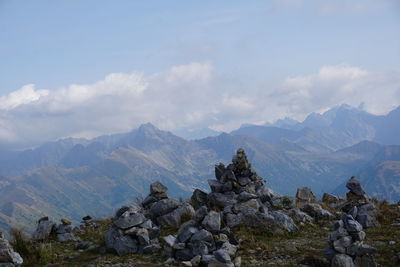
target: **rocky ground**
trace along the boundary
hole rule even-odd
[[[355,266],[361,267],[377,266],[374,261],[380,266],[400,266],[400,204],[390,204],[367,197],[358,181],[353,176],[346,186],[349,190],[345,200],[325,193],[321,201],[317,201],[309,188],[299,188],[295,198],[276,194],[265,186],[265,181],[252,170],[243,150],[239,150],[231,165],[225,166],[221,164],[216,166],[216,180],[209,180],[211,194],[195,190],[191,199],[186,201],[169,198],[166,187],[159,183],[152,183],[148,197],[137,205],[119,208],[113,217],[95,220],[88,216],[84,216],[81,226],[73,226],[69,220],[63,218],[59,224],[46,217],[40,219],[35,233],[29,238],[19,230],[11,230],[11,247],[5,239],[0,239],[0,267],[18,266],[23,259],[23,266],[89,266],[93,267],[118,266],[207,266],[215,267],[264,266],[330,266],[332,260],[334,267]],[[370,251],[367,256],[369,264],[353,265],[362,259],[366,250]],[[331,257],[326,257],[326,248],[330,248]],[[338,260],[347,260],[348,265]],[[352,252],[351,246],[356,249]]]
[[[273,232],[267,229],[251,229],[243,227],[235,230],[235,234],[240,241],[240,247],[237,254],[242,257],[242,266],[329,266],[328,262],[323,255],[324,248],[326,247],[329,234],[332,230],[332,222],[327,221],[319,224],[301,226],[297,233]],[[165,257],[160,253],[149,255],[134,254],[121,256],[109,253],[103,255],[99,254],[98,249],[80,250],[76,249],[77,242],[61,243],[55,240],[48,240],[39,244],[32,243],[14,244],[14,248],[21,253],[25,261],[23,266],[89,266],[93,267],[120,266],[180,266],[173,262],[169,264],[165,262]],[[381,214],[378,218],[381,226],[365,230],[367,234],[366,243],[377,248],[375,256],[377,263],[381,266],[399,266],[400,262],[400,209],[398,205],[391,205],[381,202],[378,206]],[[101,226],[95,229],[88,229],[79,236],[81,240],[90,240],[94,244],[100,246],[104,244],[103,232],[112,225],[111,219],[95,221]],[[171,232],[166,231],[160,235],[166,235]]]

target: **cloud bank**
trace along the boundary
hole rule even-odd
[[[37,145],[43,142],[65,137],[92,137],[104,134],[128,131],[146,122],[151,122],[162,129],[168,130],[211,128],[215,130],[228,131],[235,129],[243,123],[263,123],[285,117],[291,117],[301,120],[312,111],[323,111],[333,106],[345,103],[355,106],[362,104],[367,111],[377,114],[384,114],[400,104],[400,75],[396,73],[378,73],[347,65],[323,66],[315,73],[287,78],[277,86],[265,85],[260,89],[244,88],[245,84],[239,80],[228,79],[217,74],[211,62],[196,62],[186,65],[174,66],[163,72],[146,75],[142,73],[111,73],[102,80],[92,84],[73,84],[65,88],[51,90],[39,89],[34,84],[29,84],[0,98],[0,146],[23,147]]]

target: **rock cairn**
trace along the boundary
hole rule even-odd
[[[239,266],[240,258],[234,258],[237,248],[238,243],[228,227],[222,228],[222,217],[220,212],[210,210],[205,206],[201,206],[196,212],[192,219],[182,224],[178,231],[177,236],[169,235],[163,238],[165,245],[164,250],[167,257],[181,261],[182,265],[187,266],[233,266]]]
[[[346,186],[349,190],[346,195],[347,201],[342,205],[342,209],[344,212],[348,212],[352,210],[353,217],[365,228],[376,226],[378,225],[376,218],[377,214],[377,210],[373,202],[371,202],[361,185],[361,183],[353,175],[347,183]]]
[[[273,209],[294,208],[293,200],[276,194],[270,189],[265,186],[265,181],[253,171],[244,150],[240,148],[232,159],[232,163],[226,166],[221,163],[215,166],[215,180],[207,180],[211,189],[211,193],[207,195],[207,205],[212,210],[221,211],[223,222],[230,228],[242,225],[253,227],[261,227],[265,226],[282,228],[290,232],[297,230],[297,227],[289,216],[283,212],[276,210],[269,211],[269,208]],[[200,196],[205,196],[197,191],[197,197],[192,196],[192,202],[196,202],[193,206],[199,206],[201,201],[193,201],[193,199],[198,200]]]
[[[104,237],[106,251],[115,252],[120,256],[127,254],[140,253],[150,254],[159,251],[160,247],[158,238],[160,234],[160,227],[153,225],[152,221],[144,216],[141,207],[136,206],[122,206],[116,213],[114,218],[112,227],[105,232]]]
[[[71,221],[67,219],[61,219],[61,224],[57,224],[49,219],[50,218],[46,216],[38,220],[38,225],[36,231],[33,233],[32,238],[34,240],[45,240],[54,237],[60,242],[75,241],[77,240],[73,232],[73,229]]]
[[[363,243],[366,235],[361,224],[354,219],[352,212],[345,214],[342,218],[334,223],[334,230],[329,237],[329,246],[325,250],[325,256],[331,263],[331,267],[351,267],[360,266],[358,267],[367,266],[372,267],[377,266],[373,256],[376,251],[375,248]]]
[[[172,227],[178,229],[184,219],[189,220],[194,214],[194,208],[187,202],[168,197],[167,192],[168,188],[159,182],[155,182],[150,185],[150,193],[144,200],[141,204],[142,204],[145,213],[156,225]]]
[[[23,260],[19,253],[15,252],[7,239],[5,239],[2,232],[0,232],[0,266],[19,266],[23,264]]]

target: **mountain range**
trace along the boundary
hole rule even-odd
[[[68,217],[76,221],[85,215],[104,216],[109,214],[116,208],[146,195],[151,182],[158,180],[167,185],[172,196],[188,197],[194,188],[207,189],[207,179],[213,178],[214,166],[217,162],[229,163],[236,149],[240,147],[244,148],[255,170],[267,181],[267,185],[280,193],[293,195],[298,187],[309,186],[318,196],[324,192],[345,193],[345,181],[352,175],[359,176],[368,194],[380,198],[385,198],[392,202],[400,200],[400,126],[396,122],[400,121],[400,107],[385,116],[377,116],[343,104],[322,114],[311,114],[301,123],[288,119],[264,126],[246,125],[232,132],[195,140],[186,140],[169,132],[160,130],[150,123],[144,124],[128,133],[101,136],[90,140],[70,138],[47,143],[39,147],[22,151],[0,151],[0,228],[7,229],[11,227],[26,227],[41,216]]]

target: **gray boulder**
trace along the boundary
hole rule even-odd
[[[191,203],[195,210],[196,210],[206,205],[208,200],[207,196],[208,194],[201,190],[197,189],[195,189],[191,197]]]
[[[208,183],[212,192],[217,193],[221,193],[222,191],[222,189],[224,185],[223,183],[217,180],[210,179],[209,181],[208,179]]]
[[[306,187],[301,187],[303,188],[298,188],[296,194],[296,203],[298,207],[302,207],[302,206],[315,200],[315,197],[310,188]]]
[[[168,188],[159,182],[155,182],[150,185],[150,194],[152,195],[156,194],[165,193],[167,192]]]
[[[238,195],[237,199],[239,202],[243,202],[247,201],[251,199],[255,199],[258,198],[258,195],[249,193],[245,191],[243,192],[242,192]]]
[[[57,240],[60,242],[64,242],[75,241],[76,239],[76,238],[73,233],[64,233],[62,234],[57,234]]]
[[[223,249],[219,249],[219,250],[214,251],[213,255],[217,261],[224,263],[231,263],[231,258],[227,251]]]
[[[50,234],[55,230],[56,225],[53,221],[45,220],[41,220],[40,222],[39,220],[38,226],[35,232],[33,233],[32,238],[35,240],[43,240],[49,238]]]
[[[227,194],[217,193],[210,193],[208,196],[209,202],[211,206],[218,207],[223,209],[225,207],[230,205],[234,205],[237,202],[236,199],[232,198],[232,196]]]
[[[352,216],[364,227],[362,228],[367,228],[377,226],[379,225],[376,218],[377,214],[376,206],[372,203],[367,203],[369,204],[365,204],[358,207],[358,211],[356,217]]]
[[[163,237],[163,239],[168,246],[173,247],[173,246],[175,243],[176,242],[176,238],[172,235],[168,235],[168,236]]]
[[[191,218],[197,223],[201,223],[206,215],[208,214],[208,208],[206,206],[202,206],[202,207],[196,210],[194,216]]]
[[[2,237],[2,233],[0,236],[0,264],[3,263],[10,263],[11,266],[18,266],[22,264],[23,264],[23,260],[19,253],[15,252],[10,244],[6,239]]]
[[[321,205],[314,203],[307,203],[300,209],[304,212],[305,212],[311,216],[316,219],[321,219],[330,220],[335,218],[335,216],[333,214],[326,210],[321,207]]]
[[[114,227],[105,232],[105,244],[107,249],[115,251],[119,256],[126,255],[124,254],[136,253],[138,250],[138,246],[137,241],[128,235],[123,235],[122,231],[120,231]]]
[[[345,254],[336,254],[333,258],[331,262],[331,267],[355,267],[353,260],[351,257]]]
[[[211,232],[215,232],[220,230],[221,224],[221,218],[220,213],[214,211],[210,211],[205,217],[203,221],[202,222],[202,226],[207,230]]]
[[[255,199],[250,199],[244,202],[237,203],[237,204],[233,206],[233,211],[236,213],[242,212],[243,210],[252,209],[256,211],[258,211],[259,210],[261,206],[259,202],[259,200]]]
[[[175,254],[175,258],[181,261],[189,261],[195,256],[192,251],[191,249],[187,248],[181,250],[177,250]]]
[[[185,242],[189,240],[195,233],[199,231],[200,230],[196,227],[187,227],[179,233],[177,238],[178,242]]]
[[[128,210],[129,211],[124,212],[115,222],[114,220],[114,225],[121,229],[127,229],[141,224],[146,220],[145,216],[141,213],[134,213]]]
[[[296,221],[306,223],[311,223],[313,220],[313,218],[306,213],[302,211],[298,208],[295,208],[288,210],[287,214],[296,220]]]
[[[273,211],[269,213],[274,219],[276,225],[281,228],[289,232],[294,232],[298,230],[298,228],[291,218],[287,215],[281,212],[277,211]]]
[[[344,224],[344,226],[349,233],[356,233],[362,231],[363,229],[362,225],[355,220],[354,219],[351,215],[345,215],[342,220],[343,220]]]
[[[258,189],[256,193],[259,197],[262,202],[270,201],[274,198],[276,198],[280,196],[277,194],[271,189],[265,186],[263,186]]]
[[[182,219],[185,215],[188,219],[192,218],[195,212],[194,208],[188,203],[185,203],[180,206],[169,213],[157,218],[158,223],[161,225],[166,226],[170,226],[174,228],[179,228],[180,224],[181,226]]]
[[[193,234],[191,238],[190,237],[190,242],[193,243],[201,241],[206,242],[213,242],[213,237],[212,233],[204,229],[202,229]]]
[[[223,174],[225,171],[225,167],[223,163],[219,163],[218,165],[215,165],[215,176],[217,180],[221,180],[221,178]]]
[[[346,186],[352,193],[358,196],[363,196],[365,193],[364,189],[362,187],[360,182],[353,176],[352,176],[347,183]]]
[[[333,242],[333,247],[337,252],[345,254],[346,253],[346,249],[352,244],[352,238],[349,236],[345,236],[338,239]]]
[[[178,200],[169,198],[167,199],[163,199],[157,202],[152,205],[149,211],[150,216],[151,216],[154,218],[164,215],[172,211],[178,207],[180,206],[180,202]]]

